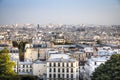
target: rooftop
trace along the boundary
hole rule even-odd
[[[116,52],[111,50],[99,50],[98,53],[98,55],[109,55],[116,54]]]
[[[73,62],[75,61],[75,59],[70,57],[69,55],[61,53],[62,54],[51,54],[49,59],[48,60],[48,61],[52,61],[55,62],[53,61],[58,62],[70,62],[68,61]]]
[[[102,62],[106,61],[111,57],[102,56],[104,57],[95,57],[90,60],[97,62]]]
[[[28,61],[24,62],[19,62],[20,65],[29,65],[33,63],[29,61]]]

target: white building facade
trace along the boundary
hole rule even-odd
[[[68,55],[64,54],[51,54],[50,57],[47,62],[47,79],[71,79],[76,80],[77,76],[75,75],[77,75],[78,67],[78,61],[77,61],[74,59],[69,57]]]
[[[18,62],[17,67],[18,65],[17,70],[19,72],[16,72],[20,75],[32,75],[33,71],[32,62]]]
[[[34,62],[32,66],[33,66],[33,75],[38,76],[40,78],[44,78],[46,76],[47,72],[46,69],[47,71],[46,65],[46,61],[41,61],[37,60],[39,61]]]
[[[108,57],[104,56],[103,57],[97,56],[99,57],[93,57],[90,59],[88,59],[84,67],[84,78],[88,80],[90,80],[90,76],[91,77],[93,72],[94,72],[96,68],[100,66],[100,65],[105,63],[106,61],[110,59],[110,56],[106,56]]]

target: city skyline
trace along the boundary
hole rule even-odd
[[[119,25],[120,23],[120,0],[84,0],[0,0],[0,12],[1,10],[0,17],[0,24],[22,24],[31,23],[35,24],[39,23],[40,24],[47,24],[51,23],[60,24],[93,24],[110,25],[114,24]]]

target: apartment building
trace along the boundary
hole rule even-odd
[[[33,69],[32,70],[33,66],[32,68],[32,62],[18,62],[17,65],[18,66],[13,69],[17,71],[16,72],[20,75],[32,75]]]
[[[13,48],[9,48],[10,53],[10,57],[11,61],[19,61],[19,49],[17,48],[11,47]]]
[[[47,79],[71,79],[76,80],[77,76],[78,66],[78,61],[73,58],[72,59],[69,55],[61,53],[62,54],[51,54],[48,60],[47,61]]]
[[[109,57],[103,56],[104,57],[97,56],[99,57],[93,57],[90,59],[88,59],[84,67],[84,76],[83,77],[87,80],[91,80],[90,77],[91,77],[93,72],[94,72],[96,68],[100,66],[100,64],[104,64],[106,61],[110,59],[110,55]]]

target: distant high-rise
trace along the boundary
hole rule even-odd
[[[38,23],[37,27],[39,30],[40,27]]]

